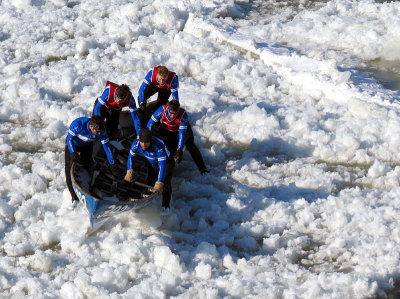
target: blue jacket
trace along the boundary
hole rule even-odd
[[[135,101],[135,100],[132,94],[128,107],[132,117],[137,135],[139,135],[141,128],[141,124],[139,118]],[[110,86],[107,86],[107,87],[99,98],[94,108],[94,115],[101,115],[100,110],[102,106],[106,106],[108,110],[109,109],[110,109],[108,106],[107,101],[111,100],[109,99],[110,95]],[[113,96],[113,101],[115,101],[115,93]]]
[[[139,139],[137,139],[132,143],[127,162],[127,170],[132,169],[134,165],[134,159],[133,159],[136,155],[140,155],[146,158],[152,166],[159,165],[158,181],[163,182],[165,178],[166,170],[166,160],[169,155],[169,152],[166,147],[162,140],[157,138],[153,137],[153,141],[150,147],[146,151],[141,148]]]
[[[139,101],[139,103],[142,103],[144,100],[144,95],[143,93],[145,89],[152,81],[153,70],[150,70],[145,77],[139,89],[138,95]],[[175,75],[171,83],[171,94],[173,99],[179,101],[178,91],[179,83],[177,75]]]
[[[108,160],[111,165],[115,163],[108,137],[105,130],[105,128],[100,135],[96,135],[92,133],[89,127],[90,119],[86,117],[81,117],[74,120],[71,124],[68,131],[67,140],[67,146],[71,154],[75,152],[77,147],[84,147],[97,140],[101,140],[101,142],[107,156]]]

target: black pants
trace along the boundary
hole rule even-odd
[[[147,103],[147,100],[156,93],[158,93],[157,100],[152,102],[147,105],[145,110],[139,109],[138,112],[142,127],[146,127],[149,120],[153,114],[159,107],[168,103],[168,100],[171,94],[171,93],[170,89],[162,89],[158,87],[155,84],[151,83],[144,89],[143,93],[144,97],[144,101]]]
[[[75,193],[73,189],[71,178],[71,169],[72,165],[71,154],[66,144],[65,149],[65,172],[66,182],[67,186],[72,198],[72,201],[77,200],[79,200]],[[80,155],[80,163],[84,165],[85,166],[90,167],[93,163],[92,155],[93,149],[93,143],[91,143],[87,146],[83,147],[76,147],[76,152],[81,154]]]
[[[172,193],[172,188],[171,183],[173,172],[175,165],[175,164],[172,158],[168,158],[166,164],[166,173],[164,181],[164,186],[162,196],[162,206],[165,207],[169,207]],[[154,186],[154,185],[158,178],[159,168],[158,166],[152,166],[149,162],[148,164],[148,170],[149,176],[147,182],[148,185]]]
[[[102,105],[100,109],[100,114],[106,122],[106,129],[109,136],[118,133],[119,118],[120,116],[121,109],[117,110],[113,109],[109,109],[104,105]],[[93,113],[94,115],[94,108],[98,102],[97,98],[94,104],[92,115]]]
[[[201,153],[196,145],[194,141],[194,135],[190,123],[188,123],[184,141],[184,144],[189,152],[193,160],[200,171],[201,172],[205,171],[206,167]],[[161,138],[165,143],[168,149],[171,153],[172,156],[177,149],[179,140],[179,132],[172,132],[162,127],[161,124],[157,123],[152,127],[152,133],[156,136]]]

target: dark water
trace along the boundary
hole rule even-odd
[[[366,62],[366,67],[360,68],[359,70],[380,81],[385,88],[396,91],[400,91],[400,61],[392,61],[382,60],[378,60],[370,61]]]

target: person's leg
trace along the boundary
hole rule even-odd
[[[148,99],[152,96],[159,91],[159,89],[155,84],[151,83],[143,90],[143,95],[144,99],[148,104]]]
[[[150,114],[150,115],[149,119],[153,113],[160,107],[168,103],[168,99],[171,93],[171,91],[169,90],[157,88],[158,90],[158,95],[157,100],[153,102],[148,105],[148,110]]]
[[[87,170],[92,171],[92,167],[94,163],[93,158],[93,143],[90,143],[90,144],[84,147],[79,148],[80,150],[80,156],[81,154],[80,162]]]
[[[159,102],[159,106],[164,105],[168,103],[168,100],[171,94],[171,90],[169,89],[159,89],[158,93],[157,102]]]
[[[159,107],[168,103],[168,100],[171,94],[171,91],[166,89],[162,89],[158,87],[154,84],[150,84],[148,87],[150,96],[155,95],[153,94],[158,93],[157,100],[147,104],[147,108],[146,109],[147,113],[151,116]],[[144,93],[144,97],[146,98],[146,93]]]
[[[139,118],[141,123],[142,127],[146,127],[148,122],[155,110],[154,109],[156,101],[149,103],[148,99],[156,93],[157,93],[159,89],[155,84],[151,83],[144,89],[143,93],[144,99],[146,102],[146,108],[144,109],[139,108],[138,111]],[[139,105],[140,107],[140,103],[138,103]]]
[[[70,171],[72,166],[71,155],[67,146],[66,144],[65,149],[65,170],[66,184],[68,189],[70,193],[72,198],[72,202],[76,201],[74,200],[79,200],[74,191],[73,188],[72,184]]]
[[[198,148],[194,142],[194,137],[192,129],[190,123],[188,123],[188,126],[185,137],[185,143],[184,143],[192,158],[198,168],[202,174],[206,173],[207,171],[202,155]]]
[[[174,132],[168,131],[168,139],[167,144],[168,142],[168,148],[171,152],[175,152],[177,150],[178,146],[179,138],[179,134],[178,132]]]
[[[172,192],[172,188],[171,184],[173,172],[175,164],[173,160],[174,159],[168,158],[167,160],[166,171],[166,175],[164,181],[164,186],[162,196],[162,207],[165,208],[170,208],[170,204]]]
[[[118,136],[119,135],[119,131],[118,127],[119,123],[120,110],[110,109],[108,112],[107,117],[106,115],[107,123],[106,121],[107,132],[110,138],[114,138]]]
[[[146,182],[146,184],[153,187],[158,178],[158,166],[154,166],[147,161],[146,162],[147,169],[148,174]]]
[[[162,138],[168,150],[169,150],[172,156],[175,151],[176,151],[178,143],[179,135],[177,132],[172,132],[162,127],[161,131],[162,133]]]
[[[147,119],[146,126],[148,121],[156,110],[161,106],[158,101],[154,101],[150,103],[149,103],[146,108],[146,115]]]

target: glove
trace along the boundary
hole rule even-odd
[[[183,155],[183,151],[178,148],[176,152],[174,154],[174,160],[176,164],[179,164],[182,160]]]
[[[123,175],[120,170],[116,164],[113,164],[109,166],[110,169],[112,174],[117,178],[121,178]]]
[[[124,179],[126,182],[130,182],[130,183],[134,182],[134,173],[133,169],[128,169],[124,178]]]
[[[79,153],[75,152],[74,151],[71,155],[71,165],[73,162],[77,162],[77,164],[80,160],[80,157]]]
[[[156,182],[154,186],[154,189],[156,193],[161,194],[163,191],[164,183],[157,181]]]

